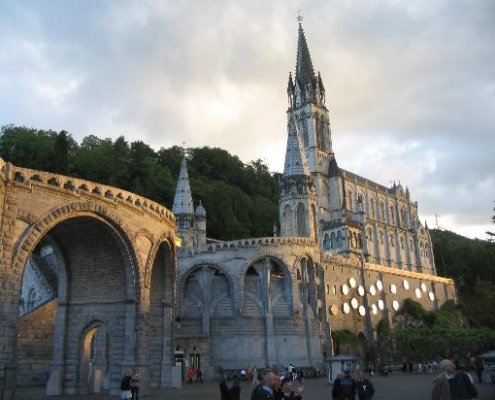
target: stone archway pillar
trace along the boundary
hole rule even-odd
[[[164,303],[163,310],[163,332],[162,355],[161,371],[160,382],[160,387],[170,387],[172,384],[172,379],[171,374],[173,363],[173,339],[172,341],[173,333],[173,305],[169,303]]]
[[[264,259],[260,268],[261,276],[261,287],[263,303],[263,310],[265,326],[265,335],[264,339],[265,345],[265,358],[266,364],[271,366],[277,362],[276,351],[276,345],[274,335],[273,315],[272,310],[270,294],[271,267],[271,263],[269,259]]]
[[[65,356],[67,324],[67,304],[63,303],[57,305],[57,311],[55,327],[53,359],[46,388],[46,394],[49,396],[62,395],[63,393],[64,370],[65,362]]]
[[[17,365],[15,361],[15,352],[16,340],[17,322],[19,307],[17,303],[2,301],[0,305],[0,319],[2,322],[0,326],[0,346],[5,349],[0,356],[0,398],[3,400],[13,400],[15,397],[15,393],[17,370]]]

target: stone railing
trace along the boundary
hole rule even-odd
[[[18,167],[4,161],[0,157],[0,172],[3,179],[8,182],[13,182],[20,185],[45,187],[78,197],[85,195],[91,197],[96,197],[108,202],[112,202],[141,210],[145,212],[175,225],[175,216],[170,210],[155,202],[130,192],[114,187],[78,178],[66,176],[48,172]]]
[[[260,238],[250,238],[231,241],[219,242],[211,243],[207,244],[207,251],[211,252],[220,250],[224,250],[240,248],[249,248],[265,246],[284,245],[290,244],[293,245],[308,245],[312,246],[316,245],[315,241],[311,238],[305,237],[264,237]]]

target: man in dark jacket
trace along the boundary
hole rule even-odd
[[[356,383],[351,374],[347,369],[343,374],[339,373],[336,378],[333,385],[332,392],[333,399],[338,400],[355,400],[356,390]]]
[[[274,389],[276,388],[277,382],[279,378],[272,369],[267,369],[262,372],[262,383],[256,387],[253,391],[251,396],[251,400],[274,400]]]
[[[359,371],[358,376],[357,382],[356,382],[358,398],[360,400],[371,400],[375,393],[374,386],[369,378],[368,374],[364,371]]]

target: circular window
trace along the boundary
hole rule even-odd
[[[376,305],[374,304],[372,304],[371,309],[373,315],[376,315],[378,313],[378,309]]]
[[[331,315],[337,315],[339,310],[338,311],[338,306],[335,304],[334,304],[330,307],[330,311]]]
[[[350,312],[350,308],[348,303],[344,303],[342,307],[344,313],[347,314]]]
[[[425,292],[427,291],[427,287],[425,283],[421,283],[421,284],[420,286],[422,291]]]
[[[409,283],[405,278],[403,281],[403,288],[406,290],[410,289],[409,288]]]
[[[429,293],[429,299],[432,301],[436,300],[435,299],[435,295],[431,290]]]
[[[341,289],[343,294],[346,295],[349,293],[349,288],[347,284],[343,284]]]
[[[398,293],[397,292],[397,286],[395,284],[391,284],[390,287],[390,291],[394,294]]]
[[[352,308],[357,309],[358,307],[358,302],[356,298],[352,298],[351,303]]]
[[[355,288],[356,286],[356,281],[352,276],[349,280],[349,284],[351,288]]]
[[[384,308],[384,301],[380,299],[379,301],[378,299],[378,308],[381,310],[385,309]]]
[[[371,295],[373,296],[376,295],[376,290],[374,285],[371,285],[369,290]]]
[[[420,288],[416,288],[415,290],[415,294],[418,299],[420,299],[422,295],[422,293]]]
[[[360,296],[364,296],[365,292],[364,287],[360,285],[358,288],[358,293]]]
[[[365,316],[366,312],[365,308],[364,306],[360,306],[359,309],[359,313],[361,316]]]
[[[376,288],[380,291],[384,290],[383,289],[383,285],[381,281],[379,280],[377,280],[376,284]]]
[[[397,311],[399,308],[399,302],[396,300],[395,299],[392,303],[392,307]]]

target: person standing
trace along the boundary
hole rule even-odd
[[[293,390],[293,382],[289,377],[285,377],[281,379],[281,399],[284,400],[301,400],[302,398],[302,393],[304,389],[304,385],[300,384],[301,385],[297,385],[296,391]]]
[[[368,374],[364,371],[358,371],[358,378],[356,383],[356,387],[359,400],[370,400],[374,397],[375,391],[374,386],[370,379]]]
[[[136,368],[132,371],[130,387],[131,386],[132,399],[135,400],[139,400],[139,372]]]
[[[227,382],[228,378],[226,374],[223,374],[219,386],[221,398],[221,400],[230,400],[230,391],[228,387]]]
[[[279,382],[279,377],[275,374],[273,370],[268,369],[263,371],[262,376],[262,383],[256,387],[254,389],[251,395],[251,400],[274,400],[274,390],[276,387],[278,380]]]
[[[230,389],[230,400],[240,400],[241,387],[237,375],[234,375],[231,382]]]
[[[356,383],[348,369],[344,373],[340,372],[338,373],[333,385],[332,392],[333,399],[338,400],[355,400],[356,390]]]
[[[470,399],[476,398],[478,394],[470,376],[462,371],[455,372],[455,365],[451,360],[445,359],[440,362],[440,368],[442,372],[434,379],[432,391],[432,400]]]
[[[132,398],[131,386],[131,382],[132,376],[130,372],[127,372],[122,379],[121,382],[120,386],[121,392],[120,396],[121,400],[128,400]]]

